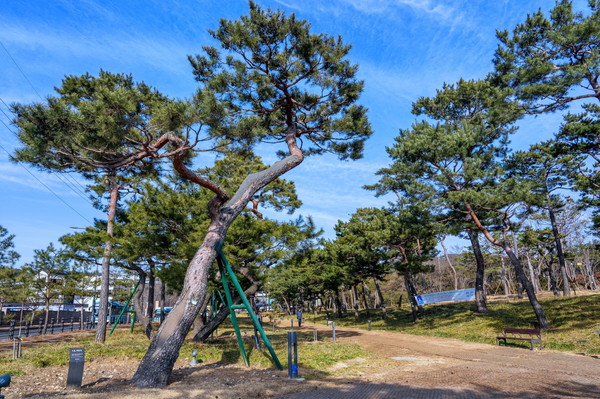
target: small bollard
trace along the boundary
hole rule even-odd
[[[14,337],[13,342],[13,350],[12,354],[13,360],[20,358],[22,355],[22,341],[20,337]]]
[[[336,342],[336,323],[334,322],[332,322],[332,338],[333,342]]]
[[[259,337],[257,333],[255,333],[252,337],[254,341],[256,350],[262,351],[261,350],[260,340]]]
[[[194,349],[191,354],[192,355],[192,359],[190,363],[190,365],[195,365],[199,364],[198,360],[196,358],[198,353],[197,350]]]
[[[371,320],[368,320],[368,331],[371,331]]]
[[[297,332],[291,330],[288,334],[288,376],[290,379],[294,379],[298,378],[298,364],[297,341]]]
[[[313,332],[313,336],[314,342],[317,342],[318,340],[317,329],[314,329]]]

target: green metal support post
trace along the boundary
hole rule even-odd
[[[249,361],[241,335],[241,333],[235,312],[227,277],[223,266],[223,262],[220,256],[217,260],[219,267],[222,282],[225,293],[225,297],[230,311],[230,319],[235,331],[238,343],[243,361],[246,366],[249,366]]]
[[[131,300],[137,290],[138,287],[142,280],[141,277],[136,284],[125,304],[122,310],[116,320],[109,334],[110,335],[112,335],[122,316],[125,312],[126,311]]]
[[[250,316],[254,326],[259,332],[263,341],[269,352],[275,364],[279,370],[284,370],[267,336],[262,327],[247,298],[244,293],[244,291],[238,281],[222,250],[222,242],[217,248],[218,255],[217,259],[221,273],[221,274],[226,296],[230,310],[230,316],[235,314],[235,309],[246,309]],[[233,305],[230,292],[228,288],[227,277],[231,280],[242,300],[243,305]],[[238,342],[245,362],[248,366],[247,358],[237,323],[237,318],[234,327],[238,336]]]

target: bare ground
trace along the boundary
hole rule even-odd
[[[172,382],[167,388],[139,390],[127,383],[137,367],[137,360],[107,360],[86,362],[83,386],[80,390],[71,391],[64,388],[68,367],[51,367],[33,370],[24,377],[14,378],[12,386],[2,391],[8,399],[33,398],[101,399],[116,398],[196,398],[205,399],[264,398],[380,398],[411,397],[444,398],[448,397],[481,398],[600,398],[600,360],[592,357],[542,350],[530,351],[526,349],[463,342],[452,339],[414,336],[400,333],[339,328],[337,334],[339,342],[356,343],[375,355],[367,359],[355,359],[334,365],[324,374],[303,382],[288,380],[286,372],[273,369],[250,368],[217,362],[190,366],[182,362],[176,365]],[[330,336],[331,327],[307,324],[306,329],[318,329],[322,335]],[[308,372],[301,369],[300,374]]]

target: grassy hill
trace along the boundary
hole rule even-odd
[[[417,323],[413,323],[410,308],[388,310],[389,319],[385,321],[381,319],[381,312],[371,311],[371,329],[391,330],[418,335],[449,337],[473,342],[494,343],[497,331],[505,327],[531,328],[536,319],[529,303],[526,299],[520,300],[513,299],[509,300],[496,298],[488,301],[489,313],[482,316],[474,312],[474,305],[470,302],[451,303],[425,306],[422,318]],[[568,297],[557,297],[541,296],[540,301],[552,328],[543,332],[544,348],[588,354],[600,354],[600,337],[598,333],[600,329],[600,293]],[[368,324],[366,313],[361,311],[358,321],[352,312],[340,319],[332,318],[340,326],[367,328]],[[322,316],[315,321],[324,321]]]

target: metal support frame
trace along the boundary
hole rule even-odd
[[[109,334],[110,336],[113,333],[120,321],[122,316],[128,308],[129,304],[137,290],[138,287],[142,280],[142,278],[140,278],[136,284],[125,304],[123,308],[119,314]],[[134,325],[136,317],[136,315],[135,311],[128,311],[134,313],[134,316],[132,318],[131,332],[133,332]]]
[[[241,334],[235,311],[237,309],[245,309],[249,314],[253,324],[260,334],[266,347],[267,347],[275,365],[280,370],[284,370],[273,348],[249,302],[236,276],[222,251],[223,244],[221,242],[217,247],[217,261],[225,294],[226,303],[230,311],[230,319],[234,328],[240,349],[241,355],[246,365],[249,366],[249,362]],[[234,305],[232,300],[231,293],[229,286],[229,280],[231,282],[240,296],[243,304],[239,305]]]

